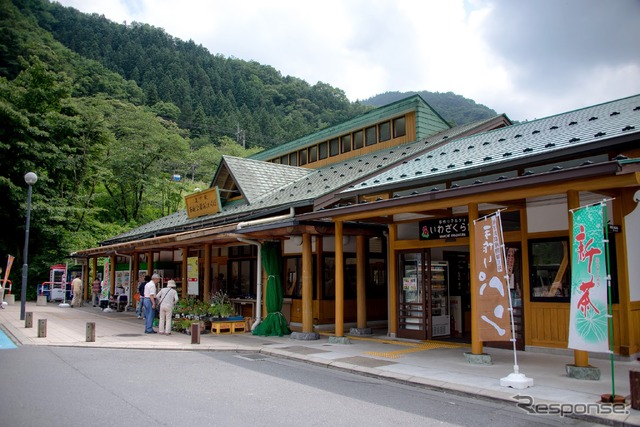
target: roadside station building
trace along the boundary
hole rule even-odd
[[[224,156],[208,190],[188,197],[187,209],[102,242],[101,246],[76,252],[74,257],[91,259],[95,269],[97,257],[110,257],[111,264],[137,278],[139,271],[151,269],[177,281],[183,298],[187,293],[202,299],[221,289],[231,295],[241,314],[261,320],[263,309],[261,244],[268,241],[279,242],[284,300],[283,312],[293,330],[309,333],[325,328],[340,338],[346,333],[367,333],[371,326],[385,326],[390,336],[421,340],[455,338],[471,340],[473,353],[482,353],[483,344],[475,338],[471,290],[474,284],[472,232],[473,220],[501,209],[508,260],[518,348],[566,348],[569,317],[570,257],[570,209],[605,200],[608,212],[614,325],[614,352],[622,357],[640,353],[640,265],[637,261],[640,247],[640,95],[515,125],[504,115],[453,129],[417,95],[246,159]],[[576,351],[576,365],[588,364],[586,355]]]

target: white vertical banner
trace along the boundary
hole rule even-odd
[[[573,212],[571,274],[571,296],[569,334],[568,347],[572,349],[605,353],[609,353],[608,306],[608,275],[607,271],[604,235],[604,216],[602,203],[578,209]]]

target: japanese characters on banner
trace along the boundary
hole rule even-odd
[[[8,255],[7,265],[5,271],[4,278],[2,284],[2,291],[1,289],[2,294],[1,297],[3,297],[5,292],[8,279],[12,266],[13,262],[15,258],[11,255]],[[11,290],[11,286],[9,286],[9,290]]]
[[[187,257],[187,281],[188,285],[187,290],[188,295],[198,295],[199,293],[198,257]]]
[[[104,266],[104,271],[102,284],[101,295],[101,299],[107,299],[109,298],[110,288],[110,265],[109,260],[106,260]]]
[[[474,261],[477,274],[477,287],[473,290],[476,294],[479,341],[508,341],[512,338],[510,323],[508,285],[506,279],[506,271],[505,260],[503,256],[502,231],[499,212],[494,215],[476,221],[474,229],[475,245],[475,254]]]
[[[599,204],[586,207],[573,211],[572,245],[573,253],[571,259],[571,297],[568,347],[579,350],[609,353],[607,297],[608,288],[604,242],[604,230],[603,205]]]

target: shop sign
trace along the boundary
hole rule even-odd
[[[420,240],[431,240],[455,238],[468,237],[469,233],[468,216],[463,217],[445,218],[421,221],[419,224],[420,232]]]
[[[206,215],[214,214],[220,211],[220,199],[217,186],[212,188],[196,193],[189,195],[185,197],[186,209],[188,218],[191,219]]]

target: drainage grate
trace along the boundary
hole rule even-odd
[[[251,361],[260,361],[269,359],[269,357],[265,355],[261,354],[246,354],[244,355],[239,355],[235,357]]]
[[[115,336],[122,337],[138,337],[144,335],[142,334],[119,334]]]

